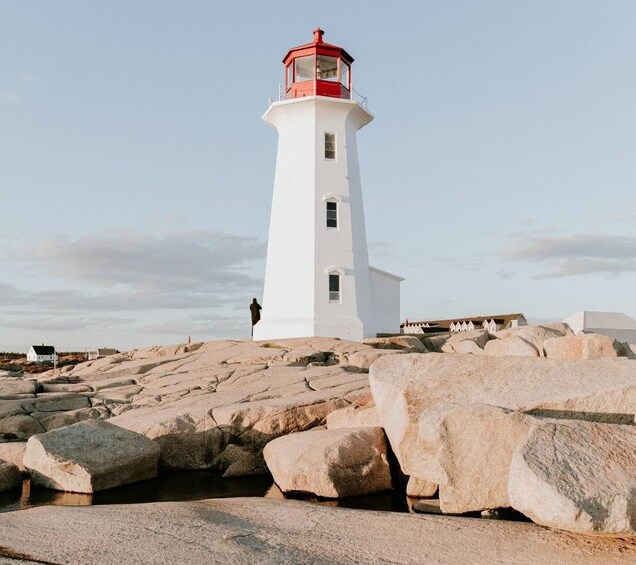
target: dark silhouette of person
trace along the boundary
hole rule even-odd
[[[262,308],[258,303],[256,298],[253,298],[253,300],[249,308],[250,308],[252,325],[252,336],[253,334],[253,327],[259,322],[261,317],[260,315],[260,311]]]

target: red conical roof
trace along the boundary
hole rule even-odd
[[[318,28],[313,31],[314,37],[313,41],[290,49],[282,61],[286,66],[290,59],[303,56],[314,54],[326,55],[335,57],[339,57],[349,64],[355,60],[343,48],[323,41],[324,30]]]

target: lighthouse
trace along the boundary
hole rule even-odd
[[[320,336],[357,341],[383,333],[399,333],[400,311],[400,277],[369,265],[356,137],[358,131],[373,120],[373,115],[352,97],[352,58],[345,49],[323,41],[323,30],[315,29],[312,42],[291,49],[284,58],[284,88],[279,101],[271,103],[262,119],[279,133],[264,285],[262,319],[254,328],[254,340]]]

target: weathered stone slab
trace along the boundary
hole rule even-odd
[[[268,467],[277,485],[285,492],[297,492],[312,493],[322,497],[335,498],[364,494],[390,489],[391,483],[384,433],[381,428],[367,428],[332,429],[302,432],[281,437],[267,444],[263,452]]]
[[[371,511],[331,507],[292,500],[276,500],[252,497],[138,504],[108,504],[78,507],[60,506],[42,506],[18,512],[0,513],[3,553],[10,555],[27,555],[21,559],[4,558],[6,562],[66,563],[88,565],[117,564],[208,565],[388,564],[395,565],[433,564],[493,565],[497,564],[532,565],[625,565],[636,561],[636,545],[633,540],[574,535],[542,528],[530,523]]]
[[[26,414],[17,414],[0,419],[0,433],[14,433],[18,439],[26,439],[35,434],[41,433],[45,431],[44,428],[38,420]]]
[[[24,464],[35,483],[51,489],[85,493],[90,493],[155,477],[160,451],[158,444],[142,436],[101,420],[86,421],[29,438],[24,458]]]
[[[42,412],[56,412],[90,407],[90,402],[88,398],[82,394],[64,393],[45,393],[37,396],[32,402],[35,411]]]
[[[107,418],[110,414],[105,407],[99,406],[100,407],[81,408],[76,410],[72,410],[51,415],[41,419],[40,422],[48,432],[49,431],[74,424],[82,421],[103,418]]]
[[[105,401],[120,402],[127,402],[136,395],[143,391],[143,387],[138,385],[130,385],[118,387],[106,388],[95,394],[95,398],[97,398]]]
[[[623,536],[636,534],[636,427],[575,421],[544,422],[538,421],[533,427],[525,443],[513,453],[508,486],[510,501],[513,507],[541,525],[581,533]]]
[[[9,395],[28,394],[35,394],[37,391],[37,382],[23,379],[23,378],[10,377],[8,378],[0,378],[0,395],[5,396]]]

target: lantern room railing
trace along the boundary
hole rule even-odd
[[[368,98],[364,96],[352,87],[350,92],[346,88],[346,93],[340,96],[336,96],[335,98],[354,100],[359,104],[366,109],[368,108]],[[270,105],[276,102],[293,99],[295,98],[288,89],[286,93],[284,84],[278,84],[278,91],[275,97],[269,97],[268,103]],[[332,98],[335,96],[330,96]]]

